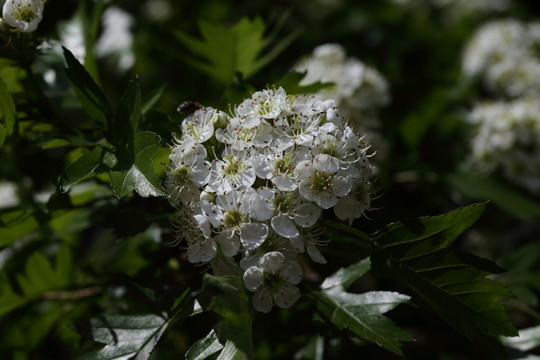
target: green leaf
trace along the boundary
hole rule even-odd
[[[457,189],[467,196],[475,199],[486,200],[490,200],[500,208],[515,216],[523,219],[532,220],[540,218],[540,203],[509,186],[504,184],[493,177],[482,176],[477,174],[471,174],[457,173],[446,177],[451,186]]]
[[[141,114],[144,115],[157,103],[163,94],[163,93],[165,89],[165,85],[164,85],[145,95],[142,101]]]
[[[371,236],[373,249],[371,260],[374,268],[377,272],[399,279],[410,287],[442,318],[457,330],[469,337],[481,337],[485,334],[515,336],[517,333],[501,301],[513,297],[512,293],[504,286],[494,281],[486,279],[486,275],[503,272],[502,269],[490,261],[468,254],[461,253],[448,248],[458,235],[476,221],[485,209],[486,203],[480,203],[461,208],[441,216],[427,217],[398,222],[387,226]]]
[[[65,58],[68,66],[66,72],[70,80],[71,86],[86,112],[90,118],[107,126],[112,118],[112,111],[108,102],[105,96],[98,85],[95,82],[92,77],[67,48],[63,48]]]
[[[326,279],[321,285],[321,291],[313,293],[317,300],[317,308],[335,325],[340,329],[348,328],[361,338],[377,344],[403,357],[401,346],[401,341],[411,341],[412,339],[409,335],[401,330],[390,320],[382,315],[404,302],[408,301],[410,297],[395,292],[377,291],[368,292],[363,294],[355,294],[346,292],[347,288],[370,268],[370,262],[368,258],[341,270]]]
[[[498,275],[496,279],[509,287],[519,300],[534,306],[538,305],[538,298],[535,290],[540,292],[540,271],[534,268],[540,263],[540,243],[530,243],[519,248],[503,257],[500,261],[502,267],[509,269],[508,272]]]
[[[132,145],[134,135],[138,127],[141,115],[141,92],[137,76],[128,82],[128,87],[121,100],[119,108],[114,119],[109,126],[108,137],[110,142],[118,147],[120,151],[126,151],[128,147]]]
[[[4,134],[7,136],[11,135],[14,132],[16,119],[16,111],[14,103],[11,95],[5,83],[1,77],[0,80],[0,124],[5,130]],[[0,144],[2,146],[3,141]]]
[[[334,84],[330,82],[324,83],[318,81],[314,83],[303,86],[299,84],[305,76],[307,72],[302,72],[290,71],[284,76],[273,84],[277,87],[282,87],[286,90],[287,94],[306,94],[315,93],[322,89],[323,89]]]
[[[224,347],[221,352],[217,358],[217,360],[242,360],[246,359],[246,358],[242,351],[239,350],[232,341],[227,341]]]
[[[107,344],[101,349],[84,355],[78,360],[97,359],[148,359],[155,346],[167,328],[169,324],[168,320],[165,314],[159,315],[150,314],[144,315],[124,316],[116,315],[93,318],[84,323],[80,323],[76,325],[78,332],[100,343]]]
[[[190,347],[186,353],[185,358],[187,360],[201,360],[205,359],[214,354],[220,351],[224,346],[220,343],[214,330],[211,330],[209,334],[205,337],[197,341],[194,345]]]
[[[97,342],[106,344],[103,348],[84,355],[78,360],[101,359],[148,359],[164,332],[177,321],[199,312],[195,301],[189,294],[189,289],[186,289],[180,297],[177,309],[171,316],[164,314],[128,315],[130,316],[117,315],[101,316],[75,324],[77,331],[84,336],[92,339]]]
[[[4,273],[0,272],[0,316],[5,314],[35,299],[49,291],[62,289],[69,285],[71,278],[71,273],[72,263],[70,250],[66,246],[59,249],[56,260],[55,268],[44,256],[37,252],[33,253],[28,259],[25,265],[25,274],[16,274],[16,278],[22,293],[20,294],[14,291],[7,277]]]
[[[519,329],[519,337],[500,337],[503,344],[509,347],[517,349],[521,351],[529,351],[538,347],[540,347],[540,326],[523,329]]]
[[[8,245],[37,229],[39,227],[39,223],[31,212],[19,210],[16,210],[0,215],[0,247]]]
[[[205,291],[209,287],[215,287],[221,290],[222,294],[214,295],[208,309],[218,314],[221,318],[216,328],[217,335],[221,343],[225,343],[227,350],[225,355],[235,357],[222,357],[225,359],[253,359],[252,331],[252,324],[253,312],[249,296],[240,276],[214,276],[206,273],[203,280],[203,288]],[[235,349],[231,349],[231,345],[227,346],[229,341],[234,344]]]
[[[134,140],[134,159],[124,159],[118,163],[116,167],[109,171],[110,179],[113,190],[115,194],[118,198],[122,198],[134,190],[142,197],[155,196],[166,196],[167,194],[161,185],[159,180],[155,174],[153,164],[153,159],[161,146],[160,137],[151,132],[142,132],[136,134]]]
[[[200,59],[190,58],[183,58],[189,63],[222,83],[227,84],[233,80],[236,72],[241,72],[247,79],[272,60],[291,43],[296,35],[290,35],[264,56],[260,56],[270,40],[264,36],[266,29],[265,25],[261,18],[257,17],[251,20],[244,18],[231,27],[216,25],[203,21],[198,22],[202,40],[180,32],[176,33],[177,38],[194,54],[198,55]]]
[[[105,167],[103,165],[103,161],[105,154],[105,150],[101,147],[97,146],[91,151],[87,153],[69,166],[59,178],[59,188],[61,192],[67,192],[77,183],[85,179],[101,173],[105,171]]]

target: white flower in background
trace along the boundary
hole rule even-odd
[[[500,169],[502,174],[511,181],[519,184],[533,193],[540,193],[540,104],[536,98],[526,98],[508,102],[498,102],[479,104],[470,112],[468,119],[475,127],[475,132],[471,140],[472,153],[469,161],[475,169],[484,172],[492,172]]]
[[[318,247],[327,244],[317,223],[324,210],[336,206],[338,216],[351,222],[369,210],[372,190],[372,167],[367,152],[370,145],[346,123],[332,99],[323,100],[313,95],[291,96],[282,89],[269,88],[257,92],[234,108],[230,115],[211,108],[200,109],[187,116],[181,124],[182,133],[174,139],[177,146],[171,149],[169,174],[166,182],[171,204],[179,209],[177,242],[183,241],[187,244],[188,260],[193,263],[208,263],[214,271],[227,274],[227,268],[216,256],[219,250],[232,261],[237,261],[246,272],[244,278],[245,285],[254,292],[253,302],[256,310],[269,312],[274,302],[282,307],[290,307],[300,295],[295,285],[301,280],[302,272],[296,261],[298,254],[306,252],[315,263],[326,263],[325,259]]]
[[[279,252],[270,252],[261,257],[258,266],[253,266],[247,269],[243,276],[245,286],[250,291],[255,292],[252,301],[254,308],[260,312],[267,313],[272,309],[274,303],[281,308],[289,308],[300,298],[300,290],[295,286],[302,280],[303,274],[301,267],[295,262],[286,261],[285,256]]]
[[[118,70],[124,72],[130,69],[135,62],[135,56],[132,49],[134,37],[131,29],[135,23],[133,16],[118,7],[110,6],[104,12],[102,16],[103,31],[96,43],[95,48],[95,52],[96,56],[105,58],[105,57],[114,59],[114,63]]]
[[[20,201],[17,193],[18,189],[17,185],[13,182],[7,181],[0,181],[0,209],[14,207],[18,205]]]
[[[22,32],[31,32],[36,30],[43,16],[44,4],[42,0],[9,0],[4,3],[2,12],[4,20],[8,25],[17,29]]]

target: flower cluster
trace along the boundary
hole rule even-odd
[[[41,0],[6,0],[3,5],[2,12],[3,19],[8,25],[17,29],[22,32],[31,32],[36,30],[38,25],[42,19],[44,6],[44,2]]]
[[[496,102],[480,104],[470,113],[468,118],[470,122],[476,125],[476,131],[472,140],[472,148],[471,161],[480,171],[491,172],[499,167],[507,178],[534,193],[540,193],[540,105],[537,100],[525,98],[508,102]]]
[[[186,239],[188,260],[193,263],[209,263],[216,270],[219,266],[218,251],[232,260],[238,259],[245,272],[243,278],[247,288],[254,292],[253,305],[258,311],[269,312],[273,303],[281,307],[289,307],[296,302],[300,292],[295,286],[302,278],[302,270],[296,260],[299,253],[307,252],[313,261],[320,263],[327,262],[316,246],[325,244],[317,228],[317,222],[324,209],[333,209],[338,218],[351,222],[369,210],[372,190],[372,167],[367,153],[369,146],[343,119],[332,100],[319,100],[311,95],[294,96],[286,94],[283,88],[269,88],[257,92],[237,106],[231,115],[213,108],[202,108],[187,116],[181,124],[182,134],[174,139],[175,143],[170,156],[171,165],[166,183],[171,204],[178,209],[178,228],[179,240]]]
[[[510,97],[516,97],[528,94],[540,94],[540,62],[536,55],[536,48],[540,43],[540,23],[524,23],[511,19],[490,22],[484,25],[477,31],[467,45],[463,57],[463,71],[468,76],[480,76],[488,90],[495,94]]]

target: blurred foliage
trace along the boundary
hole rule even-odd
[[[538,353],[540,246],[540,199],[494,175],[484,178],[462,173],[458,166],[467,153],[467,128],[461,120],[463,112],[486,95],[478,81],[462,79],[460,62],[464,44],[478,26],[491,19],[511,17],[532,21],[540,16],[540,3],[533,1],[514,2],[506,12],[448,18],[443,10],[421,1],[408,7],[395,1],[320,0],[228,3],[221,1],[178,2],[163,0],[102,1],[82,0],[78,2],[47,1],[43,20],[35,34],[2,31],[0,53],[0,182],[15,183],[18,203],[0,208],[0,358],[11,359],[107,358],[151,354],[154,359],[200,358],[235,358],[252,354],[255,359],[335,359],[354,353],[365,359],[398,358],[398,353],[412,359],[524,358]],[[326,233],[334,242],[322,250],[329,264],[304,264],[303,298],[291,309],[274,310],[270,315],[254,313],[246,305],[250,300],[239,278],[202,276],[203,269],[189,263],[181,248],[166,246],[175,241],[174,210],[163,197],[162,181],[167,170],[168,145],[182,118],[175,108],[188,99],[213,107],[233,105],[256,89],[277,83],[292,92],[313,91],[326,84],[300,88],[301,74],[288,72],[299,58],[319,44],[331,42],[343,44],[349,53],[379,70],[389,82],[392,101],[379,115],[390,153],[378,164],[379,194],[368,217],[354,221],[353,232],[329,226]],[[96,57],[94,47],[102,30],[101,13],[109,6],[118,6],[134,16],[134,67],[120,72],[111,59]],[[84,58],[42,40],[58,40],[72,22],[83,31]],[[417,275],[445,262],[449,269],[460,273],[449,275],[441,265],[429,284]],[[485,335],[493,330],[490,316],[502,319],[494,333],[510,335],[519,328],[520,340]],[[498,300],[511,297],[505,288],[484,276],[492,274],[516,295],[505,303],[509,317]],[[470,321],[495,303],[492,314],[466,331]],[[478,200],[491,200],[491,204],[460,208],[458,223],[450,211]],[[367,294],[384,294],[366,314]],[[462,293],[485,291],[486,298],[463,298]],[[457,282],[450,292],[441,291],[448,276]],[[388,332],[368,333],[380,322]],[[336,279],[337,294],[323,284]],[[373,253],[372,268],[360,261]],[[472,229],[468,229],[486,206],[485,212]],[[499,267],[470,253],[492,260],[508,271]],[[143,328],[147,335],[131,341]],[[409,217],[412,221],[385,225]],[[442,217],[417,217],[445,213]],[[387,233],[401,232],[397,239]],[[370,237],[362,235],[384,229]],[[454,250],[445,249],[454,240]],[[420,230],[409,225],[426,225]]]

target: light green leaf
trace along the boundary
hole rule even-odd
[[[85,179],[104,172],[106,168],[103,164],[105,154],[105,150],[101,147],[97,146],[91,151],[85,154],[66,169],[59,179],[59,188],[61,192],[67,192],[77,183]]]
[[[2,147],[5,142],[5,140],[7,136],[7,130],[1,123],[0,125],[0,147]]]
[[[412,339],[409,335],[398,328],[393,322],[383,315],[400,304],[408,301],[410,297],[395,292],[375,291],[359,294],[347,293],[346,289],[355,281],[371,268],[369,259],[365,259],[346,268],[342,268],[323,282],[320,291],[313,293],[317,300],[317,308],[335,325],[340,329],[348,328],[361,338],[377,344],[403,357],[401,346],[401,341],[411,341]]]
[[[230,353],[234,355],[234,359],[253,359],[252,330],[251,326],[252,322],[253,314],[250,298],[240,276],[214,276],[206,273],[203,280],[203,290],[207,289],[209,286],[216,287],[222,291],[222,294],[214,295],[208,309],[218,314],[221,318],[216,329],[217,335],[221,343],[225,343],[227,349],[227,344],[230,340],[238,351],[232,349],[230,344],[226,353]]]
[[[470,198],[482,200],[490,200],[499,207],[512,215],[516,216],[523,219],[532,220],[540,218],[540,203],[509,186],[504,184],[493,177],[482,176],[477,174],[472,174],[456,173],[447,177],[447,181],[455,188]]]
[[[232,341],[227,341],[224,347],[221,352],[217,358],[217,360],[243,360],[247,359],[244,353],[241,352],[235,345]]]
[[[142,197],[155,196],[165,196],[167,195],[155,173],[153,165],[153,159],[161,146],[159,136],[151,132],[143,132],[135,134],[134,143],[134,159],[124,159],[118,163],[116,167],[109,171],[110,179],[113,190],[115,194],[118,198],[122,198],[134,190]]]
[[[71,86],[86,112],[90,118],[107,126],[112,118],[112,111],[108,102],[105,96],[90,74],[86,70],[78,61],[68,49],[63,48],[65,58],[68,66],[66,72],[70,80]]]
[[[211,330],[209,334],[205,337],[199,340],[186,352],[185,359],[188,360],[201,360],[205,359],[214,354],[220,351],[224,346],[220,343],[214,330]]]
[[[391,224],[371,236],[373,251],[371,258],[373,267],[377,272],[399,279],[414,290],[442,318],[457,330],[470,337],[479,337],[485,334],[515,336],[517,333],[501,301],[514,296],[506,287],[496,282],[486,279],[486,275],[503,272],[503,270],[490,261],[468,254],[458,252],[447,248],[456,238],[463,231],[478,219],[485,208],[486,202],[458,209],[445,215],[420,218]]]
[[[29,302],[34,300],[48,291],[59,290],[68,286],[71,279],[72,260],[70,251],[66,246],[59,249],[56,260],[55,268],[44,256],[37,252],[33,253],[28,259],[25,265],[25,274],[16,274],[17,281],[22,292],[21,294],[14,292],[10,282],[4,274],[0,272],[0,316],[5,314]]]
[[[230,83],[237,72],[241,72],[247,79],[272,60],[292,42],[296,35],[290,35],[265,55],[260,57],[269,42],[265,37],[266,26],[260,17],[251,20],[244,18],[231,27],[216,25],[203,21],[198,22],[202,40],[180,32],[175,34],[179,39],[193,54],[198,55],[201,59],[189,58],[184,58],[187,62],[208,74],[215,79],[225,84]]]
[[[14,132],[16,119],[16,111],[14,103],[11,95],[5,83],[1,77],[0,79],[0,122],[5,129],[5,135],[8,136]],[[2,146],[3,141],[0,144]]]

